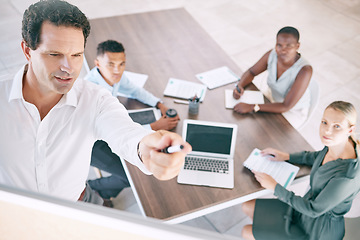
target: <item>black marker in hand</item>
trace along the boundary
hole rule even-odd
[[[166,153],[173,153],[181,151],[184,147],[183,145],[175,145],[173,146],[169,146],[161,150],[161,152]]]

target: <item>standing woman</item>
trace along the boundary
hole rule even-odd
[[[320,139],[325,146],[321,151],[313,152],[305,152],[290,154],[270,148],[262,150],[263,155],[274,155],[273,160],[278,161],[288,160],[292,163],[301,164],[312,166],[310,177],[310,189],[303,197],[297,196],[280,185],[270,176],[264,173],[254,172],[255,177],[264,188],[273,190],[278,199],[259,199],[246,202],[242,205],[243,210],[253,221],[253,225],[247,225],[243,228],[242,237],[246,239],[264,239],[269,240],[274,239],[278,240],[285,239],[337,240],[343,238],[345,231],[343,216],[349,211],[353,200],[360,189],[360,172],[358,151],[359,147],[358,142],[354,137],[356,118],[356,111],[352,104],[340,101],[332,102],[325,110],[320,127]]]
[[[310,92],[308,88],[312,74],[312,68],[308,62],[301,55],[298,51],[300,46],[299,40],[300,35],[297,29],[293,27],[288,26],[279,30],[277,34],[275,48],[264,54],[259,61],[244,73],[233,92],[233,97],[238,100],[244,92],[244,88],[252,82],[254,77],[267,70],[268,72],[267,84],[271,90],[271,94],[274,101],[273,103],[257,104],[253,104],[239,103],[234,107],[234,111],[241,113],[257,112],[259,111],[264,112],[283,113],[284,117],[289,121],[294,128],[297,128],[307,119],[310,106]]]

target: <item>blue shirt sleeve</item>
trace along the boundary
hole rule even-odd
[[[156,105],[160,100],[160,99],[154,96],[154,95],[147,91],[143,88],[139,87],[134,84],[127,78],[125,74],[124,73],[119,83],[119,87],[118,92],[123,94],[128,95],[132,98],[136,99],[148,105],[155,107]]]

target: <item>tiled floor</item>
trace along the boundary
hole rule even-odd
[[[335,100],[345,100],[351,102],[360,110],[360,61],[360,0],[295,0],[291,1],[281,0],[255,0],[249,1],[227,0],[104,0],[69,0],[76,5],[90,18],[95,18],[173,8],[184,7],[238,65],[241,69],[245,70],[253,64],[268,50],[274,46],[276,32],[285,25],[291,25],[297,27],[301,34],[301,53],[312,65],[314,69],[314,78],[318,81],[321,91],[319,104],[314,114],[306,126],[299,131],[316,150],[322,147],[318,137],[318,126],[324,108],[331,102]],[[25,61],[20,48],[21,34],[21,17],[23,12],[32,1],[28,0],[2,0],[2,6],[0,10],[0,67],[0,78],[7,77],[15,73]],[[249,221],[240,211],[239,206],[199,218],[185,224],[238,236],[242,226]],[[121,208],[129,208],[132,196],[124,191],[115,201],[115,206],[120,208],[120,203],[125,203]],[[263,82],[266,78],[265,74],[257,78],[256,82],[260,87],[264,86]]]

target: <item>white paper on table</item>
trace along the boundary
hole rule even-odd
[[[266,173],[274,178],[276,182],[277,182],[285,188],[286,188],[292,183],[300,168],[296,166],[287,162],[281,161],[273,161],[269,160],[270,156],[266,157],[267,156],[262,156],[259,149],[255,148],[247,159],[243,164],[246,168],[260,172]]]
[[[250,104],[262,104],[264,103],[264,99],[263,94],[259,91],[245,90],[243,95],[242,95],[240,99],[235,99],[233,96],[233,90],[227,89],[225,91],[225,106],[226,108],[233,109],[235,105],[241,102],[242,102]]]
[[[171,78],[170,78],[165,89],[163,95],[167,96],[185,99],[193,98],[195,95],[200,98],[201,103],[204,99],[206,92],[206,85],[201,84],[179,79]]]
[[[143,88],[148,78],[148,75],[144,74],[137,73],[126,71],[124,71],[125,76],[129,79],[129,81],[138,87]],[[117,96],[130,97],[132,96],[126,95],[128,94],[117,93]]]
[[[234,73],[226,66],[224,66],[219,68],[213,69],[209,71],[197,74],[196,73],[196,77],[210,89],[212,89],[231,83],[235,82],[239,80],[239,77]]]

